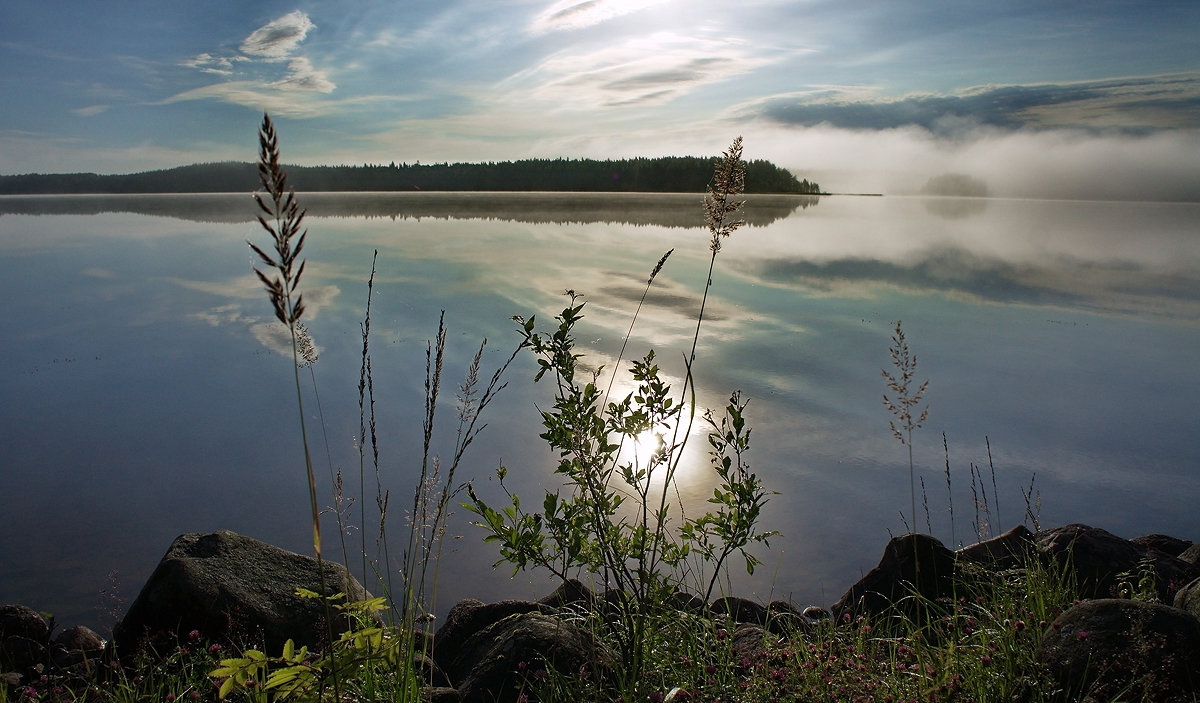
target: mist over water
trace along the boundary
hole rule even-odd
[[[735,593],[828,605],[877,561],[889,533],[903,533],[909,502],[907,454],[891,436],[880,397],[890,331],[899,318],[919,361],[918,380],[930,379],[928,423],[913,436],[933,533],[948,544],[974,539],[970,463],[986,468],[989,512],[977,516],[993,532],[1021,523],[1031,480],[1044,526],[1086,521],[1126,537],[1157,531],[1199,540],[1192,501],[1200,486],[1196,415],[1200,337],[1200,205],[1179,203],[759,196],[718,258],[696,365],[701,405],[719,409],[735,388],[750,398],[751,467],[776,491],[761,526],[783,532],[753,578],[734,570]],[[114,579],[127,605],[177,534],[230,529],[304,553],[311,549],[306,492],[290,367],[244,240],[260,238],[248,195],[208,196],[0,198],[0,289],[6,301],[0,357],[0,496],[1,599],[55,612],[60,623],[109,628],[116,605],[98,594]],[[380,250],[371,317],[382,485],[392,491],[391,536],[399,544],[419,462],[425,351],[444,308],[449,328],[445,400],[485,336],[485,369],[501,364],[518,342],[510,316],[535,314],[544,325],[565,305],[567,287],[587,295],[579,343],[589,363],[611,368],[651,267],[667,249],[676,249],[648,295],[626,357],[654,348],[666,374],[678,380],[708,267],[707,237],[697,195],[461,194],[301,195],[310,232],[304,283],[306,320],[322,356],[313,369],[321,406],[307,402],[323,505],[331,505],[330,470],[342,469],[355,502],[349,548],[376,549],[375,468],[368,463],[359,497],[357,392],[362,319],[372,250]],[[532,501],[554,483],[535,405],[549,403],[551,389],[531,382],[536,366],[522,356],[459,476],[493,499],[501,495],[491,476],[503,462],[513,490]],[[442,613],[459,598],[538,597],[551,587],[546,579],[490,569],[498,555],[460,511],[451,524],[435,607]],[[696,436],[680,493],[686,509],[701,509],[712,488],[702,436]],[[447,399],[435,440],[444,454],[453,440],[453,406]],[[325,514],[326,553],[341,554],[333,515]],[[952,482],[946,487],[942,432],[947,437]],[[990,442],[997,492],[993,494],[985,437]],[[927,528],[921,495],[915,525]]]

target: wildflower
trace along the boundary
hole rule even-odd
[[[166,696],[166,699],[167,703],[173,703],[176,699],[176,695],[172,693],[171,693]]]
[[[192,690],[189,695],[189,698],[193,700],[200,700],[201,696],[198,691]]]
[[[1089,633],[1086,631],[1080,630],[1082,631],[1077,632],[1077,639],[1081,641],[1088,639]]]
[[[1026,628],[1026,624],[1024,620],[1018,620],[1014,623],[1014,627],[1017,632],[1021,632]]]
[[[200,632],[196,629],[192,629],[188,634],[188,638],[195,641],[200,639]]]
[[[216,654],[223,650],[222,646],[218,643],[214,643],[209,646],[207,651],[211,654]]]
[[[986,667],[990,666],[992,662],[992,658],[988,655],[983,655],[980,659],[982,666]]]

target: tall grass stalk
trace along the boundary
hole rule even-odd
[[[948,498],[948,509],[950,521],[951,537],[951,545],[956,549],[958,545],[955,533],[955,524],[953,506],[953,496],[951,482],[951,474],[947,440],[946,433],[942,433],[945,464],[945,471],[944,469]]]
[[[256,191],[254,198],[260,210],[258,221],[271,238],[273,253],[269,254],[252,242],[247,243],[270,273],[255,266],[254,271],[266,289],[278,320],[288,328],[291,345],[293,371],[310,502],[314,552],[317,559],[322,596],[328,595],[321,544],[320,515],[317,499],[316,484],[309,446],[300,378],[300,321],[305,310],[302,293],[298,289],[305,267],[305,260],[300,257],[308,231],[302,228],[305,212],[299,208],[294,189],[288,187],[286,174],[281,164],[276,130],[268,114],[264,114],[259,136],[258,173],[267,198]],[[333,618],[328,600],[324,600],[329,643],[333,644]]]
[[[913,387],[917,366],[917,357],[910,353],[899,319],[895,324],[889,353],[895,373],[882,368],[881,373],[887,388],[893,395],[883,394],[883,405],[896,417],[888,423],[894,437],[907,448],[910,477],[911,518],[915,530],[917,521],[916,504],[916,486],[912,442],[912,431],[921,428],[928,416],[928,407],[923,408],[918,416],[914,418],[914,409],[920,404],[929,384],[928,380],[921,383],[919,387]]]
[[[360,326],[362,345],[358,391],[358,399],[360,426],[357,444],[359,464],[359,522],[360,552],[362,563],[362,571],[364,578],[368,572],[368,553],[366,541],[366,522],[365,479],[366,447],[369,439],[375,464],[378,465],[378,447],[376,439],[373,388],[373,378],[371,370],[370,336],[371,308],[378,250],[373,253],[371,272],[369,277],[364,319]],[[370,430],[368,435],[368,418]]]

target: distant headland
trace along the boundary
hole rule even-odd
[[[436,191],[560,191],[583,192],[703,192],[711,179],[713,159],[699,157],[664,157],[611,160],[573,159],[532,159],[506,162],[411,164],[316,166],[286,166],[290,185],[301,192]],[[105,175],[89,173],[0,175],[0,195],[188,193],[240,192],[255,190],[259,178],[253,163],[225,162],[201,164],[131,174]],[[819,186],[765,160],[753,160],[746,163],[746,193],[822,195]]]

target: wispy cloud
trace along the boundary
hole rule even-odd
[[[554,31],[578,29],[594,25],[666,2],[666,0],[562,0],[553,4],[535,17],[530,24],[529,31],[534,34],[541,34]]]
[[[110,109],[111,105],[92,105],[84,107],[71,110],[71,112],[77,116],[86,117],[94,116],[105,112]]]
[[[658,32],[645,36],[632,38],[591,51],[566,51],[555,54],[535,66],[512,77],[506,82],[522,88],[528,97],[570,109],[591,109],[597,107],[615,107],[665,102],[689,93],[699,87],[748,72],[767,64],[769,60],[754,55],[740,42],[730,39],[707,40],[668,32]]]
[[[208,53],[201,53],[182,62],[183,66],[205,72],[220,75],[231,75],[233,71],[233,63],[234,59],[230,57],[214,56]]]
[[[242,53],[248,56],[264,58],[270,60],[284,60],[296,51],[301,43],[315,26],[304,12],[296,10],[268,23],[252,32],[242,43],[239,48]]]

